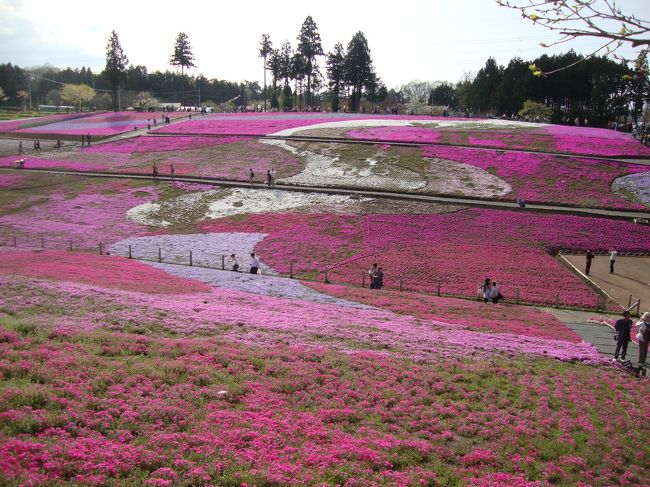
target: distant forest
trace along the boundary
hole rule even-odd
[[[445,107],[450,113],[515,117],[527,99],[546,105],[551,111],[550,120],[556,122],[571,121],[576,117],[589,120],[589,125],[602,126],[612,120],[647,115],[648,91],[648,75],[605,57],[584,58],[570,51],[565,54],[539,57],[531,62],[516,58],[501,67],[490,57],[482,69],[457,83],[415,81],[399,87],[374,94],[372,101],[366,92],[358,110],[397,110],[401,113],[436,113],[434,107]],[[148,71],[146,66],[128,66],[121,90],[122,106],[137,106],[138,102],[146,98],[162,102],[180,102],[183,85],[187,104],[216,106],[227,110],[229,106],[248,107],[263,105],[264,92],[258,82],[234,82],[207,78],[201,75],[188,76],[172,71]],[[61,105],[60,94],[62,84],[85,84],[97,90],[95,99],[88,106],[99,109],[111,109],[110,87],[103,73],[94,73],[86,67],[59,69],[48,65],[27,69],[6,63],[0,65],[0,87],[5,93],[0,105],[7,107],[25,106],[30,88],[32,105]],[[329,84],[322,83],[320,90],[312,94],[313,105],[323,110],[331,110],[334,94]],[[570,65],[579,62],[571,67],[545,77],[535,77],[528,68],[532,63],[547,73]],[[339,88],[337,100],[341,109],[347,108],[345,85]],[[303,104],[296,102],[291,105],[299,109]]]

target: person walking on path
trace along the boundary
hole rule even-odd
[[[229,265],[231,266],[231,270],[238,273],[239,265],[236,255],[234,253],[230,255],[229,260]]]
[[[488,301],[491,297],[491,279],[486,277],[483,283],[479,289],[481,290],[484,303],[487,303]]]
[[[618,361],[619,351],[621,351],[621,359],[625,360],[627,350],[629,341],[631,341],[631,331],[633,324],[632,320],[630,318],[630,313],[626,310],[623,314],[623,318],[616,321],[615,326],[615,331],[616,347],[614,357]]]
[[[586,256],[586,263],[585,274],[588,275],[590,274],[590,270],[592,262],[594,258],[594,254],[589,250],[588,249]]]
[[[89,148],[91,145],[91,136],[89,133],[86,135],[87,145]]]
[[[19,141],[19,145],[18,149],[19,151],[19,155],[23,155],[24,154],[23,141]]]
[[[647,359],[648,347],[650,343],[650,312],[645,312],[641,317],[641,319],[635,324],[639,327],[639,331],[637,337],[639,341],[639,354],[638,363],[645,364]]]
[[[174,181],[175,171],[175,169],[173,163],[171,163],[170,166],[170,172],[171,180]]]
[[[152,164],[152,175],[154,179],[157,179],[158,177],[158,172],[157,163],[154,161]]]
[[[81,138],[81,148],[84,148],[85,146],[85,137],[82,133]]]
[[[253,252],[250,254],[251,260],[250,274],[257,274],[259,269],[260,263],[259,257]]]
[[[378,264],[374,263],[369,271],[370,281],[370,289],[376,289],[376,280],[378,269]]]
[[[255,175],[252,169],[253,168],[249,168],[249,183],[252,184],[253,184]]]
[[[610,273],[614,273],[614,268],[616,259],[618,254],[616,250],[614,249],[610,251],[609,250],[610,256]]]

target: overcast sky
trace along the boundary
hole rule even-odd
[[[262,81],[262,64],[257,51],[261,34],[268,33],[277,48],[287,39],[296,47],[296,38],[306,16],[311,15],[317,25],[326,53],[338,42],[346,46],[354,33],[360,30],[367,36],[376,71],[390,89],[413,80],[459,81],[466,71],[478,71],[490,55],[503,65],[515,56],[530,60],[541,54],[567,51],[568,47],[544,49],[538,43],[551,42],[557,38],[541,27],[532,25],[514,11],[498,6],[494,0],[335,0],[311,1],[275,0],[220,1],[116,0],[102,3],[86,0],[0,0],[0,62],[10,62],[25,68],[46,63],[61,67],[91,67],[94,72],[102,71],[105,61],[105,49],[111,29],[116,30],[130,63],[144,65],[151,71],[171,69],[169,61],[178,32],[186,32],[192,45],[197,67],[189,72],[231,81]],[[617,3],[627,12],[634,12],[639,18],[650,19],[650,0],[622,0]],[[590,53],[597,46],[593,39],[570,44],[577,52]],[[633,51],[629,48],[622,52],[628,55]]]

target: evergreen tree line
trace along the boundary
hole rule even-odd
[[[511,60],[507,66],[499,66],[491,57],[474,78],[468,77],[454,86],[448,84],[439,86],[431,92],[430,103],[447,105],[469,113],[510,117],[518,114],[527,99],[542,103],[551,109],[551,121],[555,123],[571,122],[575,119],[588,120],[590,125],[602,126],[613,120],[622,120],[628,116],[638,119],[642,114],[644,104],[650,99],[647,60],[643,60],[633,68],[605,57],[584,58],[572,51],[563,54],[550,56],[544,55],[531,62],[516,58]],[[552,75],[536,77],[531,72],[531,64],[545,72],[559,70]]]
[[[168,70],[149,72],[145,66],[131,64],[125,71],[124,81],[120,83],[122,106],[137,106],[139,93],[145,92],[162,102],[181,102],[184,91],[187,104],[198,104],[199,96],[202,103],[211,102],[217,105],[235,99],[236,105],[245,105],[248,100],[262,100],[262,91],[258,82],[246,82],[239,83],[215,79],[208,79],[201,75],[191,76]],[[96,73],[87,67],[61,69],[46,65],[27,70],[10,63],[0,64],[0,86],[4,91],[6,99],[0,103],[5,106],[18,106],[24,103],[24,95],[29,89],[29,76],[31,75],[32,104],[58,105],[63,104],[60,98],[61,84],[85,84],[98,90],[94,105],[101,109],[111,109],[113,105],[111,93],[112,87],[104,72]]]
[[[259,56],[263,58],[264,74],[264,98],[266,103],[267,96],[266,71],[270,71],[271,77],[270,104],[272,109],[281,110],[330,108],[335,112],[342,108],[341,100],[345,97],[349,104],[343,108],[352,111],[358,111],[362,109],[361,101],[364,96],[372,103],[384,99],[387,94],[386,88],[375,72],[367,40],[362,31],[357,32],[349,42],[346,50],[340,42],[335,45],[333,51],[326,54],[323,50],[316,23],[309,15],[303,23],[297,38],[298,43],[295,51],[289,41],[285,41],[280,48],[274,48],[270,36],[263,33],[260,43]],[[327,84],[321,70],[318,58],[324,56],[326,57]],[[318,97],[317,93],[321,88],[325,89]],[[329,107],[321,106],[328,101]]]

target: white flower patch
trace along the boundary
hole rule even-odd
[[[147,226],[155,226],[164,228],[169,226],[171,222],[158,218],[158,214],[162,205],[156,203],[148,202],[132,208],[127,211],[127,217],[132,220]]]
[[[257,233],[231,232],[227,233],[161,235],[137,237],[125,239],[110,246],[109,251],[114,255],[129,256],[129,246],[131,246],[131,256],[137,259],[158,260],[158,249],[160,249],[163,262],[189,264],[189,255],[191,250],[193,264],[212,267],[221,269],[222,263],[222,256],[226,268],[228,268],[228,258],[232,253],[236,254],[241,268],[248,268],[250,253],[254,251],[255,246],[265,238],[267,234]],[[274,272],[262,262],[260,266],[263,272],[269,273]]]
[[[632,174],[617,178],[613,183],[613,190],[624,198],[650,206],[650,171]]]
[[[506,181],[478,167],[463,163],[444,159],[432,158],[428,173],[429,182],[426,189],[430,192],[438,194],[449,194],[473,197],[493,198],[503,196],[511,192],[512,188]]]
[[[127,211],[127,217],[139,223],[146,225],[164,228],[176,223],[185,223],[195,221],[203,217],[205,212],[202,207],[207,208],[210,201],[220,195],[220,190],[211,190],[209,191],[200,191],[183,195],[158,203],[146,203],[137,206]]]
[[[474,120],[456,120],[434,119],[428,120],[420,118],[416,119],[362,119],[327,122],[305,126],[289,128],[274,133],[269,135],[276,136],[290,136],[302,131],[314,129],[341,128],[380,127],[414,126],[423,125],[430,125],[439,128],[453,127],[460,128],[478,128],[482,127],[489,128],[499,128],[538,127],[547,125],[549,124],[516,121],[496,119]]]
[[[254,294],[307,301],[323,304],[332,304],[361,309],[376,309],[366,305],[343,300],[320,293],[304,285],[296,280],[268,275],[254,275],[248,273],[248,259],[242,268],[242,272],[226,271],[194,267],[153,262],[148,263],[153,266],[175,276],[197,280],[219,288],[240,290]]]
[[[222,190],[224,196],[210,204],[206,217],[211,219],[215,219],[239,214],[277,212],[301,208],[309,208],[313,211],[318,211],[318,207],[325,212],[333,206],[345,206],[359,202],[348,196],[340,195],[330,195],[311,193],[287,192],[289,191],[236,188],[232,189]]]
[[[404,191],[408,192],[423,188],[427,182],[416,172],[391,164],[379,164],[378,158],[367,160],[368,165],[364,167],[358,167],[346,161],[342,161],[338,156],[332,156],[325,154],[319,154],[309,151],[301,151],[281,140],[261,140],[262,143],[279,147],[306,159],[306,168],[298,174],[290,177],[279,179],[278,182],[291,184],[330,187],[343,186],[348,187],[352,186],[367,189],[378,189]]]

